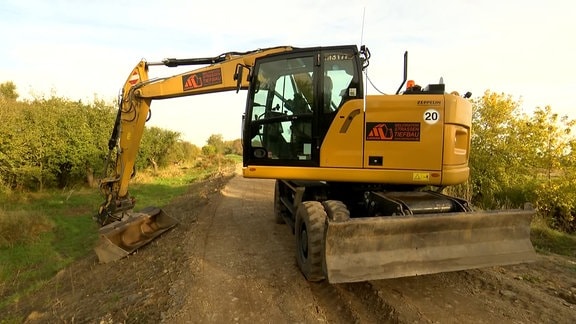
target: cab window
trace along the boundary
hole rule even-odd
[[[253,150],[261,158],[270,159],[295,160],[299,161],[312,159],[312,123],[314,102],[313,93],[313,74],[314,62],[312,57],[298,57],[262,63],[258,71],[257,80],[250,117],[252,125],[250,139]]]

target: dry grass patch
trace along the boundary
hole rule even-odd
[[[23,243],[29,243],[33,242],[39,238],[40,234],[51,231],[54,227],[54,223],[45,215],[39,211],[30,211],[26,210],[14,211],[10,211],[0,210],[0,248],[12,247],[16,244]]]

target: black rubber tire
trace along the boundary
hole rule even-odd
[[[301,271],[308,281],[317,282],[325,279],[325,274],[323,269],[324,259],[324,240],[326,224],[326,213],[321,203],[316,201],[308,201],[300,204],[297,210],[296,217],[295,231],[296,239],[296,256],[298,265]]]
[[[280,181],[276,180],[275,186],[274,199],[274,214],[275,222],[278,224],[284,224],[286,223],[284,218],[288,213],[289,212],[287,208],[280,200],[281,195],[280,190]]]
[[[340,222],[344,222],[350,220],[350,212],[347,207],[343,202],[336,200],[327,200],[322,203],[326,212],[327,216],[331,221]]]

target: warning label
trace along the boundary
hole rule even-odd
[[[430,179],[430,174],[428,173],[424,173],[417,172],[413,173],[413,181],[429,181]]]
[[[371,122],[367,123],[366,132],[366,140],[371,141],[420,141],[420,123],[408,122],[387,122],[377,123]]]
[[[195,73],[184,75],[182,77],[183,90],[186,91],[223,83],[222,82],[222,78],[221,69],[216,69]]]
[[[138,73],[135,69],[131,75],[128,80],[129,84],[133,86],[134,85],[138,82],[139,82],[140,78]]]

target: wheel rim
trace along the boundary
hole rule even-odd
[[[306,227],[303,223],[302,229],[300,233],[300,254],[302,258],[303,261],[306,261],[308,256],[308,237]]]

